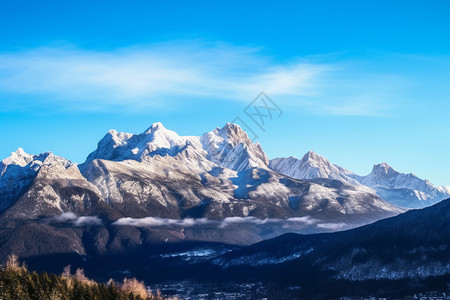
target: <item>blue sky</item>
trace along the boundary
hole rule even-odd
[[[184,135],[199,135],[245,115],[243,110],[263,90],[284,111],[283,115],[268,122],[264,132],[255,127],[263,148],[270,158],[293,155],[299,157],[311,149],[340,165],[363,175],[369,173],[374,163],[387,162],[400,171],[413,173],[438,185],[450,186],[450,161],[448,155],[450,144],[450,21],[450,3],[446,1],[320,1],[226,1],[220,3],[208,1],[19,1],[0,2],[0,157],[6,157],[20,146],[30,153],[49,151],[81,163],[108,129],[131,132],[142,132],[154,122],[161,121],[166,127]]]

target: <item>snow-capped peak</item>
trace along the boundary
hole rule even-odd
[[[13,164],[15,165],[24,166],[31,162],[33,159],[33,155],[31,155],[25,152],[22,148],[18,148],[16,151],[11,153],[11,156],[10,156],[1,161],[5,165]]]
[[[0,163],[0,176],[3,176],[8,169],[20,170],[17,172],[22,172],[22,170],[29,169],[35,172],[44,164],[50,164],[57,161],[61,163],[67,167],[72,164],[71,162],[61,157],[55,156],[52,152],[47,152],[36,155],[29,154],[25,152],[22,148],[18,148],[15,152],[12,152],[10,156],[4,159]]]
[[[207,153],[207,158],[214,163],[233,170],[240,171],[254,167],[267,168],[269,161],[260,144],[258,143],[253,143],[244,130],[239,125],[231,123],[226,123],[224,127],[220,128],[219,127],[212,131],[204,134],[200,139],[203,148]]]
[[[149,152],[150,153],[160,148],[171,148],[177,146],[181,147],[186,145],[186,137],[181,137],[174,131],[168,130],[159,122],[152,124],[145,132],[146,137],[143,140],[147,145]]]
[[[385,198],[391,200],[388,192],[392,194],[395,201],[401,201],[401,199],[412,199],[410,203],[401,203],[402,206],[417,207],[425,206],[425,203],[432,204],[443,199],[448,197],[450,195],[449,191],[441,187],[435,187],[429,180],[423,180],[411,173],[407,174],[401,173],[397,171],[386,163],[374,165],[372,172],[368,175],[360,178],[361,183],[375,189]]]
[[[409,207],[421,207],[435,203],[450,196],[450,190],[444,187],[435,187],[430,181],[421,179],[412,173],[408,174],[401,173],[396,170],[386,162],[374,165],[371,173],[366,176],[360,176],[336,165],[332,164],[325,158],[310,150],[301,160],[294,157],[271,159],[269,167],[273,170],[285,175],[298,179],[306,179],[325,178],[336,179],[358,185],[359,184],[363,185],[375,190],[380,197],[387,201],[400,206]]]
[[[380,164],[375,164],[370,174],[362,178],[361,182],[366,185],[373,187],[378,185],[392,188],[399,187],[400,182],[398,182],[398,178],[404,178],[409,177],[409,179],[417,179],[421,182],[425,182],[412,174],[403,174],[397,171],[387,163],[385,162]],[[402,187],[410,181],[402,180]]]
[[[311,163],[310,164],[318,166],[318,165],[323,164],[330,164],[330,162],[325,158],[324,157],[317,154],[314,151],[310,150],[303,156],[302,161],[307,162]]]
[[[204,134],[202,137],[188,136],[180,136],[174,131],[169,130],[164,127],[162,123],[158,122],[151,125],[147,130],[140,134],[120,133],[115,130],[110,130],[98,144],[97,149],[88,156],[87,162],[97,159],[103,159],[120,161],[129,159],[141,161],[148,156],[152,157],[156,155],[163,156],[167,155],[175,156],[182,152],[189,157],[198,159],[202,158],[206,161],[212,162],[217,165],[239,171],[254,167],[258,167],[267,168],[268,163],[268,159],[261,147],[258,143],[253,143],[244,130],[237,124],[228,123],[223,127]]]
[[[97,149],[88,156],[86,163],[98,159],[103,159],[116,161],[133,160],[142,161],[147,157],[160,156],[164,156],[168,155],[174,157],[181,153],[192,158],[207,157],[202,148],[199,137],[191,136],[180,136],[174,131],[166,129],[162,123],[158,122],[153,124],[141,134],[122,133],[115,130],[110,130],[98,144]]]
[[[373,174],[383,175],[394,176],[400,173],[397,171],[388,164],[389,163],[384,162],[380,164],[375,164],[372,171]]]
[[[232,123],[227,123],[221,128],[217,127],[218,132],[220,132],[222,137],[227,138],[238,138],[242,141],[248,142],[252,143],[251,142],[247,134],[239,125]]]
[[[156,122],[152,124],[146,131],[146,133],[153,132],[154,132],[158,130],[167,130],[161,122]]]
[[[45,166],[50,168],[54,167],[59,170],[53,173],[57,175],[63,173],[60,171],[64,171],[73,166],[73,165],[70,161],[58,156],[56,156],[50,152],[34,155],[28,154],[20,148],[17,151],[12,153],[11,156],[0,162],[0,211],[11,205],[24,190],[28,186],[29,186],[40,171],[44,165]]]
[[[344,181],[354,184],[359,185],[358,181],[351,177],[354,173],[330,163],[325,157],[319,155],[312,151],[308,151],[300,160],[292,156],[287,158],[277,158],[270,161],[269,167],[273,170],[285,175],[298,179],[305,179],[326,178]]]

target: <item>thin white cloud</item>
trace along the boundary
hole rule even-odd
[[[75,214],[71,212],[66,212],[68,213],[63,213],[59,215],[48,219],[49,221],[54,222],[64,222],[73,221],[77,219],[77,217]]]
[[[309,216],[305,216],[303,217],[299,217],[291,218],[287,219],[287,223],[302,223],[307,225],[311,225],[315,224],[320,221]]]
[[[73,221],[73,224],[78,227],[87,226],[97,226],[102,224],[102,220],[96,216],[80,216],[77,220]]]
[[[148,228],[159,227],[180,227],[184,228],[197,227],[207,227],[211,228],[224,229],[230,226],[237,225],[247,225],[260,226],[269,224],[287,229],[297,229],[307,227],[315,227],[321,229],[335,231],[347,227],[346,223],[323,223],[318,219],[308,216],[296,217],[283,219],[273,218],[260,219],[255,217],[228,217],[221,220],[216,220],[204,218],[196,218],[174,219],[154,217],[136,218],[127,217],[118,219],[112,225],[123,226],[144,227]],[[102,225],[102,220],[96,216],[78,216],[70,211],[56,216],[47,218],[44,221],[51,224],[54,223],[69,224],[76,227],[89,226],[95,226]]]
[[[146,228],[159,227],[204,227],[222,229],[235,225],[250,225],[254,226],[271,225],[286,229],[301,229],[307,227],[314,227],[326,230],[336,230],[344,228],[347,225],[343,223],[322,223],[320,220],[312,218],[308,215],[303,217],[299,217],[283,219],[273,218],[260,219],[255,217],[228,217],[221,220],[215,220],[203,218],[171,219],[154,217],[138,218],[122,218],[114,222],[113,224],[119,226],[148,227]]]
[[[82,50],[71,47],[44,47],[21,52],[0,53],[0,93],[3,99],[0,105],[0,109],[10,109],[23,104],[17,100],[32,96],[34,101],[72,110],[106,110],[115,108],[126,109],[165,107],[172,101],[187,101],[191,99],[205,99],[219,101],[250,101],[262,90],[285,105],[299,106],[320,113],[342,115],[372,115],[381,114],[386,107],[388,92],[380,92],[378,85],[383,84],[383,79],[344,74],[346,66],[337,64],[300,61],[285,63],[277,63],[254,48],[248,48],[229,45],[209,45],[197,42],[188,42],[103,51]]]
[[[338,230],[348,227],[348,225],[344,223],[321,223],[323,224],[318,224],[317,227],[323,229],[335,231]]]
[[[97,226],[102,224],[102,220],[96,216],[78,216],[75,214],[71,212],[66,212],[56,216],[47,218],[43,221],[50,223],[61,223],[70,224],[76,227],[91,226]]]
[[[123,226],[146,227],[158,227],[171,226],[190,227],[194,226],[210,224],[214,223],[214,221],[202,218],[196,219],[189,218],[183,219],[170,219],[154,217],[138,218],[132,218],[128,217],[126,218],[122,218],[118,220],[113,223],[114,225]]]

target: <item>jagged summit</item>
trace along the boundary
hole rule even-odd
[[[148,217],[182,218],[195,213],[194,217],[217,218],[233,217],[282,218],[312,215],[316,218],[325,218],[327,222],[344,222],[349,224],[359,224],[400,213],[401,209],[385,202],[365,187],[327,180],[311,181],[299,181],[268,169],[269,161],[260,144],[253,142],[239,125],[228,123],[200,136],[181,136],[157,122],[141,133],[135,134],[110,130],[99,142],[96,149],[82,165],[73,165],[68,161],[50,154],[38,156],[29,155],[19,150],[10,160],[21,158],[27,161],[18,160],[22,165],[30,160],[26,166],[10,165],[0,179],[0,209],[10,216],[31,218],[59,214],[63,212],[88,213],[95,210],[137,218]],[[339,179],[338,174],[342,171],[317,154],[310,152],[306,161],[298,160],[314,172],[326,170],[330,179]]]
[[[303,157],[303,159],[307,159],[316,160],[322,159],[323,161],[324,157],[321,156],[314,152],[314,151],[311,150],[307,152]]]
[[[260,144],[258,143],[253,143],[244,130],[239,125],[230,123],[226,123],[224,127],[216,129],[203,135],[200,139],[203,148],[207,153],[207,159],[223,167],[229,168],[233,170],[240,171],[254,167],[267,168],[269,161]]]
[[[297,179],[307,179],[326,178],[344,181],[355,185],[359,185],[358,181],[351,177],[354,173],[330,163],[326,158],[312,151],[308,151],[300,160],[292,156],[287,158],[279,158],[271,160],[269,166],[271,169]]]
[[[167,155],[174,156],[188,146],[201,147],[195,137],[181,137],[176,132],[166,129],[162,123],[158,122],[153,124],[146,130],[143,133],[137,134],[118,132],[115,130],[110,130],[99,142],[96,150],[89,155],[86,161],[87,162],[97,159],[103,159],[117,161],[121,161],[130,159],[135,160],[142,160],[145,156],[160,155]]]
[[[4,173],[8,167],[8,166],[13,165],[23,167],[30,165],[30,167],[37,165],[41,165],[45,163],[50,163],[56,161],[64,162],[65,166],[71,164],[71,162],[59,156],[54,155],[52,152],[46,152],[35,155],[26,153],[22,148],[18,148],[15,152],[12,152],[10,156],[4,159],[0,163],[0,173]]]
[[[416,208],[431,205],[450,196],[450,191],[443,187],[436,187],[427,180],[422,180],[412,173],[408,174],[401,173],[396,170],[386,162],[374,165],[371,173],[366,176],[360,176],[341,167],[330,163],[327,159],[309,150],[300,160],[294,157],[272,159],[270,162],[270,168],[285,175],[298,179],[305,179],[326,178],[335,179],[357,185],[361,184],[375,190],[380,197],[396,205],[411,208]]]
[[[162,123],[158,122],[151,125],[147,130],[140,134],[121,133],[111,129],[98,144],[97,149],[88,156],[86,163],[98,159],[103,159],[116,161],[131,160],[135,160],[142,161],[145,157],[162,156],[176,156],[183,153],[188,156],[200,160],[206,160],[223,167],[238,171],[254,167],[259,167],[266,168],[269,160],[258,143],[253,143],[245,132],[239,125],[230,123],[225,124],[222,128],[217,128],[210,132],[206,133],[202,137],[190,136],[179,136],[176,132],[165,128]]]
[[[238,124],[230,123],[226,123],[222,128],[218,127],[215,129],[219,132],[223,134],[220,134],[224,137],[238,137],[242,139],[243,140],[247,141],[249,138],[247,134]]]
[[[148,133],[153,132],[157,130],[166,130],[165,126],[160,122],[156,122],[154,123],[144,132]]]
[[[417,190],[421,191],[427,189],[435,189],[435,186],[431,184],[428,180],[423,180],[419,178],[415,175],[411,173],[407,174],[399,172],[392,167],[388,164],[384,162],[384,163],[374,165],[372,172],[369,175],[362,177],[361,182],[366,185],[374,187],[376,186],[380,186],[388,188],[394,188],[398,189],[401,188]]]
[[[14,164],[17,165],[24,166],[31,162],[33,160],[33,156],[25,152],[22,148],[18,148],[15,152],[12,152],[10,156],[6,158],[1,161],[4,165]]]
[[[442,187],[436,187],[428,180],[424,180],[411,173],[407,174],[399,172],[387,163],[383,162],[384,163],[374,165],[371,173],[366,176],[360,177],[359,182],[376,190],[379,196],[397,205],[406,207],[417,208],[428,206],[438,202],[449,197],[450,195],[449,191]]]
[[[47,152],[36,155],[26,153],[23,149],[20,148],[16,151],[11,153],[11,156],[5,159],[0,162],[0,210],[10,206],[31,184],[43,167],[48,168],[59,168],[59,172],[55,170],[54,174],[61,174],[60,170],[65,170],[74,165],[68,160],[58,156],[55,156],[52,152]]]
[[[253,143],[246,133],[238,124],[230,123],[226,123],[222,128],[218,127],[212,131],[204,134],[203,136],[208,135],[214,135],[222,139],[228,143],[233,146],[242,143],[249,146]],[[254,143],[257,144],[259,143]]]
[[[306,162],[310,165],[314,167],[320,168],[323,166],[325,166],[329,168],[332,168],[332,164],[324,157],[318,154],[311,150],[310,150],[303,156],[301,160],[304,162]]]
[[[245,131],[237,124],[228,123],[200,136],[180,136],[174,131],[167,129],[161,122],[156,122],[140,134],[127,133],[110,130],[99,142],[96,150],[89,155],[85,163],[79,166],[72,163],[49,152],[38,155],[27,154],[23,149],[19,149],[0,163],[0,186],[2,199],[11,199],[2,203],[12,203],[17,197],[36,177],[51,178],[63,178],[84,181],[83,177],[95,185],[106,201],[118,201],[136,187],[128,187],[127,178],[141,175],[152,179],[144,184],[141,191],[135,191],[137,199],[144,193],[149,193],[150,182],[154,180],[167,180],[171,182],[187,178],[200,180],[200,185],[217,184],[211,197],[225,202],[234,197],[248,197],[249,193],[253,195],[277,195],[282,198],[289,194],[284,185],[275,187],[276,176],[288,176],[295,179],[331,179],[343,182],[345,187],[357,191],[359,197],[364,194],[374,197],[374,190],[383,198],[398,204],[395,200],[400,193],[407,193],[414,199],[438,201],[444,195],[448,195],[448,190],[444,188],[437,188],[427,181],[422,180],[411,174],[402,174],[396,171],[386,163],[375,165],[372,173],[363,177],[355,174],[330,162],[324,157],[310,150],[300,159],[293,157],[273,159],[269,161],[260,144],[253,143]],[[153,198],[160,198],[156,194],[164,195],[159,201],[164,202],[171,198],[160,187],[155,186],[151,192]],[[327,197],[317,188],[317,194],[328,199],[335,197],[335,192],[328,192]],[[202,198],[197,191],[192,191],[191,195],[182,197]],[[111,174],[117,173],[120,178],[126,170],[128,177],[119,180]],[[297,206],[294,193],[288,205]],[[170,190],[176,190],[179,183],[175,182],[175,186]],[[117,185],[124,185],[123,192]],[[226,189],[225,194],[216,191]],[[315,194],[314,188],[308,193]],[[229,196],[230,191],[237,195]],[[394,196],[388,193],[394,190]],[[340,185],[335,182],[329,185]],[[346,207],[347,211],[354,208]],[[351,195],[346,192],[345,197]],[[355,208],[360,208],[359,203]]]
[[[397,174],[399,174],[399,172],[397,171],[387,163],[385,162],[384,162],[380,164],[376,164],[373,166],[372,173],[377,174],[381,174],[394,176]]]

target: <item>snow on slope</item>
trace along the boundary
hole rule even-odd
[[[95,186],[87,181],[80,172],[78,166],[63,158],[55,155],[50,152],[37,155],[31,155],[26,153],[20,148],[15,152],[0,163],[0,210],[6,211],[3,216],[17,218],[34,218],[44,216],[53,216],[65,212],[85,212],[94,206],[94,200],[100,202],[100,193]]]
[[[355,175],[347,170],[331,163],[325,158],[311,151],[304,155],[302,159],[298,159],[292,156],[287,158],[278,158],[270,160],[269,168],[285,175],[298,179],[305,179],[326,178],[344,181],[353,184],[359,185],[358,181],[350,176]]]
[[[432,183],[427,180],[423,180],[412,174],[406,174],[398,172],[385,162],[384,163],[374,165],[372,172],[368,175],[360,178],[360,182],[376,190],[379,196],[392,203],[405,207],[418,208],[428,206],[450,197],[449,191],[443,187],[435,187]]]
[[[27,154],[21,147],[15,152],[11,153],[10,157],[6,158],[0,162],[0,210],[3,210],[11,205],[31,184],[41,167],[46,164],[49,165],[57,162],[62,164],[66,167],[70,167],[71,163],[63,158],[56,156],[49,152],[37,155],[33,155]]]
[[[97,149],[88,156],[87,162],[97,159],[103,159],[117,161],[121,161],[130,159],[141,161],[146,157],[151,157],[156,155],[163,156],[169,155],[173,157],[183,152],[187,152],[189,157],[199,160],[206,159],[219,166],[237,171],[244,170],[253,167],[267,168],[269,161],[267,157],[258,143],[254,144],[243,130],[238,125],[228,123],[222,128],[217,128],[211,132],[205,133],[202,137],[188,136],[180,136],[175,132],[167,129],[160,123],[155,123],[147,130],[142,134],[119,133],[114,130],[110,130],[106,135],[98,144]]]
[[[144,217],[148,216],[173,218],[194,217],[222,218],[233,216],[254,216],[260,218],[274,217],[283,218],[309,215],[334,221],[363,223],[394,215],[402,211],[380,199],[368,187],[332,180],[298,181],[268,169],[268,160],[260,145],[252,143],[245,132],[236,124],[228,124],[205,134],[201,137],[181,136],[167,129],[160,123],[156,123],[141,134],[120,133],[114,130],[109,131],[82,165],[75,165],[50,153],[35,156],[19,151],[2,162],[0,182],[4,185],[0,192],[9,197],[3,197],[3,209],[8,208],[12,215],[21,217],[28,213],[33,216],[58,214],[69,211],[82,215],[101,205],[100,211],[112,209],[131,217]],[[320,166],[326,165],[333,176],[346,171],[321,160]],[[20,177],[20,181],[10,182]],[[311,158],[318,156],[310,153]]]
[[[239,125],[228,123],[222,128],[217,128],[209,133],[205,133],[200,139],[203,147],[207,153],[207,158],[214,163],[223,167],[238,171],[245,170],[254,167],[267,168],[269,161],[260,144],[258,143],[253,144],[246,132],[241,129]]]
[[[144,132],[140,134],[120,133],[115,130],[110,130],[98,144],[97,149],[88,156],[87,161],[91,161],[95,159],[103,159],[116,161],[120,161],[129,159],[138,160],[142,160],[145,156],[164,155],[174,156],[189,147],[193,148],[196,152],[201,152],[201,145],[198,137],[181,137],[175,132],[167,129],[160,123],[155,123]]]
[[[419,208],[431,205],[449,197],[450,197],[450,191],[444,187],[436,187],[427,180],[423,180],[412,174],[404,174],[395,170],[386,163],[375,165],[371,173],[366,176],[360,176],[339,166],[332,164],[325,158],[311,151],[310,150],[301,160],[294,157],[272,159],[268,165],[271,169],[285,175],[298,179],[304,179],[325,178],[334,179],[357,185],[362,185],[372,189],[383,199],[395,205],[410,208]]]
[[[383,163],[374,165],[372,172],[368,175],[361,178],[361,183],[368,186],[374,187],[378,186],[382,186],[388,188],[395,188],[397,189],[402,188],[414,190],[420,190],[426,192],[432,191],[436,189],[428,180],[423,180],[419,178],[413,174],[404,174],[397,171],[385,162]]]

